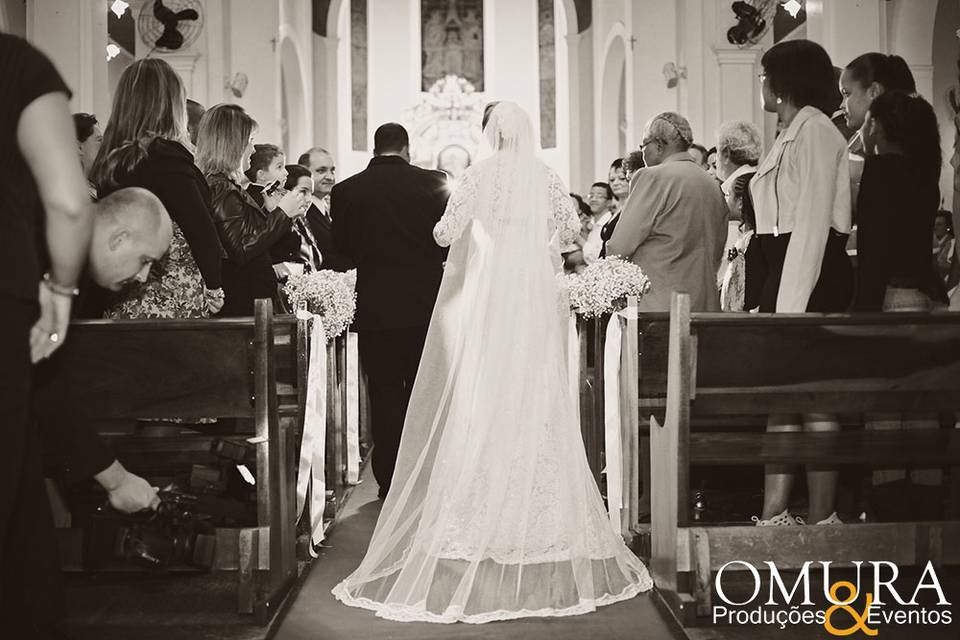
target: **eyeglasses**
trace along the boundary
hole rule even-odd
[[[645,147],[651,144],[655,144],[660,145],[661,141],[655,138],[651,138],[653,139],[646,140],[640,143],[639,148],[640,151],[643,151]]]

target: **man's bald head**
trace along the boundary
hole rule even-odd
[[[148,190],[132,187],[119,190],[96,202],[94,213],[94,233],[89,256],[90,275],[99,286],[115,291],[134,281],[145,282],[152,264],[161,259],[168,249],[172,238],[172,222],[162,202]]]

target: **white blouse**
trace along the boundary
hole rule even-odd
[[[846,234],[851,232],[851,188],[847,144],[831,120],[818,108],[807,106],[800,110],[790,125],[780,136],[759,166],[750,186],[756,213],[757,234],[791,234],[785,257],[777,300],[776,312],[802,313],[817,282],[830,229]]]

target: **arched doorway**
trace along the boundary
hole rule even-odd
[[[627,146],[626,61],[626,46],[622,35],[617,34],[609,42],[604,60],[600,91],[599,122],[599,140],[597,170],[604,170],[613,159],[625,155]]]
[[[282,130],[282,146],[291,162],[295,160],[296,156],[311,145],[310,134],[307,123],[307,109],[302,71],[299,56],[293,41],[289,38],[283,38],[281,45],[281,68],[280,87]]]

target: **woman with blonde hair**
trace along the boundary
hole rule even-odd
[[[212,197],[212,210],[214,222],[227,257],[223,263],[223,277],[226,300],[220,315],[229,316],[252,315],[255,299],[262,298],[277,299],[277,283],[270,254],[271,247],[291,233],[293,218],[303,215],[303,198],[297,190],[284,193],[277,204],[269,209],[270,198],[262,208],[241,186],[244,172],[249,166],[257,124],[239,105],[219,104],[208,110],[200,121],[197,140],[197,165],[206,177]]]
[[[223,304],[221,277],[222,251],[210,211],[210,193],[203,175],[195,166],[187,128],[186,93],[181,79],[168,63],[158,59],[142,59],[131,64],[122,74],[115,95],[111,116],[105,130],[102,145],[91,169],[90,178],[101,197],[124,187],[142,187],[154,193],[164,204],[174,223],[174,233],[169,253],[152,272],[143,286],[135,289],[107,314],[113,317],[157,317],[178,318],[201,317],[217,312]]]

